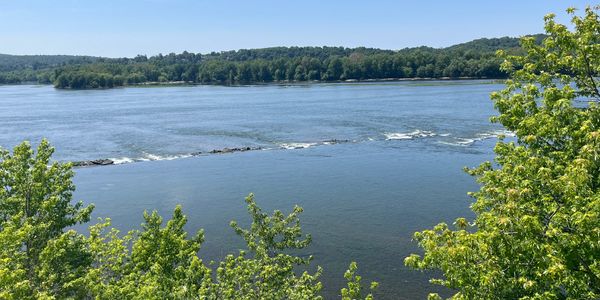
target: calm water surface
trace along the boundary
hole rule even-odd
[[[471,216],[468,207],[471,201],[465,194],[478,186],[460,169],[491,159],[495,136],[504,131],[487,120],[495,113],[488,95],[503,86],[485,81],[428,81],[387,83],[225,87],[211,86],[149,88],[131,88],[91,91],[65,91],[46,86],[0,86],[0,146],[9,148],[26,139],[34,142],[45,136],[57,147],[55,158],[63,161],[111,158],[122,165],[76,169],[76,198],[96,205],[95,217],[112,217],[114,226],[125,231],[139,226],[143,209],[156,209],[166,217],[178,203],[189,217],[188,230],[205,229],[206,239],[200,254],[205,260],[218,259],[244,246],[227,224],[234,219],[248,225],[243,198],[252,191],[264,210],[280,209],[289,212],[295,203],[305,208],[301,218],[305,232],[313,234],[313,243],[304,253],[315,255],[315,264],[325,268],[323,280],[327,297],[333,299],[344,282],[343,272],[351,260],[357,261],[365,281],[380,281],[379,299],[424,299],[429,291],[444,291],[426,282],[433,275],[405,269],[403,258],[419,249],[410,241],[413,232],[431,227],[441,221],[451,222],[458,216]],[[230,154],[187,157],[193,152],[245,146],[260,147],[266,150]],[[327,143],[333,139],[348,141],[338,144]]]

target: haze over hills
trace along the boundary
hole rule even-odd
[[[203,54],[196,54],[185,51],[180,54],[160,54],[150,57],[139,55],[133,58],[108,58],[88,56],[54,55],[12,55],[0,54],[0,83],[11,84],[30,82],[54,85],[58,88],[108,88],[120,86],[152,83],[181,82],[211,84],[238,84],[292,81],[319,81],[372,80],[390,78],[440,78],[444,77],[503,78],[507,75],[498,69],[500,62],[494,52],[500,49],[515,53],[520,51],[519,38],[503,37],[499,38],[483,38],[443,48],[434,48],[425,46],[392,50],[360,47],[356,48],[336,47],[275,47],[256,49],[244,49]],[[544,35],[533,35],[536,40],[541,40]]]

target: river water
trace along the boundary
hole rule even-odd
[[[113,160],[117,165],[75,169],[76,199],[95,204],[94,217],[111,217],[114,226],[124,231],[140,227],[143,210],[156,209],[167,218],[176,204],[181,204],[189,219],[187,230],[205,229],[206,241],[199,254],[205,261],[216,260],[241,248],[243,243],[228,226],[230,219],[249,224],[243,197],[252,192],[265,211],[277,209],[289,212],[295,203],[306,209],[301,218],[304,231],[313,235],[313,244],[302,253],[314,255],[314,264],[324,267],[323,281],[327,298],[334,298],[344,283],[343,272],[351,261],[357,261],[365,282],[375,280],[381,283],[377,295],[381,299],[424,299],[429,291],[448,292],[427,283],[432,274],[407,269],[403,265],[404,257],[419,250],[411,239],[415,231],[430,228],[440,221],[451,222],[458,216],[470,217],[468,192],[478,188],[474,180],[462,171],[463,166],[472,167],[493,158],[492,149],[498,134],[506,134],[500,126],[488,121],[495,112],[488,93],[502,88],[501,84],[485,81],[411,81],[407,82],[240,86],[191,86],[70,91],[35,85],[0,86],[0,146],[10,148],[26,139],[35,144],[44,136],[56,147],[55,159],[63,161],[78,161],[105,158]],[[208,154],[211,150],[242,147],[261,148],[251,151],[222,154]]]

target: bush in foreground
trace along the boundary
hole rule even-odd
[[[51,163],[50,159],[54,149],[43,139],[35,153],[27,141],[16,147],[11,155],[7,150],[0,150],[0,299],[321,299],[320,267],[313,273],[304,270],[310,267],[310,259],[289,254],[289,249],[302,249],[310,245],[310,236],[302,233],[298,216],[303,209],[296,206],[288,216],[277,210],[271,215],[264,213],[257,205],[252,194],[245,198],[252,221],[250,229],[244,229],[232,221],[231,227],[247,242],[247,250],[226,256],[215,269],[206,266],[198,255],[204,239],[203,231],[190,235],[183,229],[187,220],[180,206],[176,207],[171,218],[165,224],[157,212],[144,212],[144,222],[141,230],[133,230],[124,235],[110,226],[110,219],[105,219],[89,228],[89,236],[66,228],[89,221],[93,206],[84,206],[81,202],[72,203],[72,194],[75,188],[72,182],[73,172],[70,164]],[[348,287],[341,290],[341,299],[373,299],[371,294],[365,295],[356,271],[356,264],[352,263],[344,276],[348,281]]]

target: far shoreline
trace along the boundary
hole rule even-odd
[[[57,90],[70,90],[74,91],[89,90],[105,90],[125,88],[141,88],[164,87],[191,86],[219,86],[230,87],[253,86],[275,86],[298,85],[342,84],[371,83],[398,82],[414,82],[421,81],[425,82],[438,81],[475,81],[488,80],[492,83],[498,82],[503,83],[507,78],[472,77],[450,77],[422,78],[416,77],[414,78],[392,78],[370,79],[365,79],[361,80],[355,79],[328,81],[319,80],[301,81],[286,80],[282,81],[262,82],[236,83],[232,84],[220,83],[208,83],[177,81],[155,82],[148,82],[133,84],[112,87],[96,88],[57,88],[51,83],[25,82],[18,83],[0,84],[0,86],[13,86],[30,85],[51,86]]]
[[[424,78],[417,77],[413,78],[391,78],[369,79],[353,79],[329,81],[323,80],[315,80],[299,81],[289,80],[266,82],[254,82],[229,84],[223,83],[205,83],[178,81],[156,82],[148,82],[115,87],[113,88],[125,87],[170,86],[187,86],[185,85],[194,86],[200,85],[233,86],[231,87],[240,86],[250,86],[273,85],[300,85],[342,83],[340,84],[351,83],[367,83],[390,82],[419,81],[469,81],[482,80],[503,81],[507,78],[466,77],[456,77],[454,78],[450,77]]]

